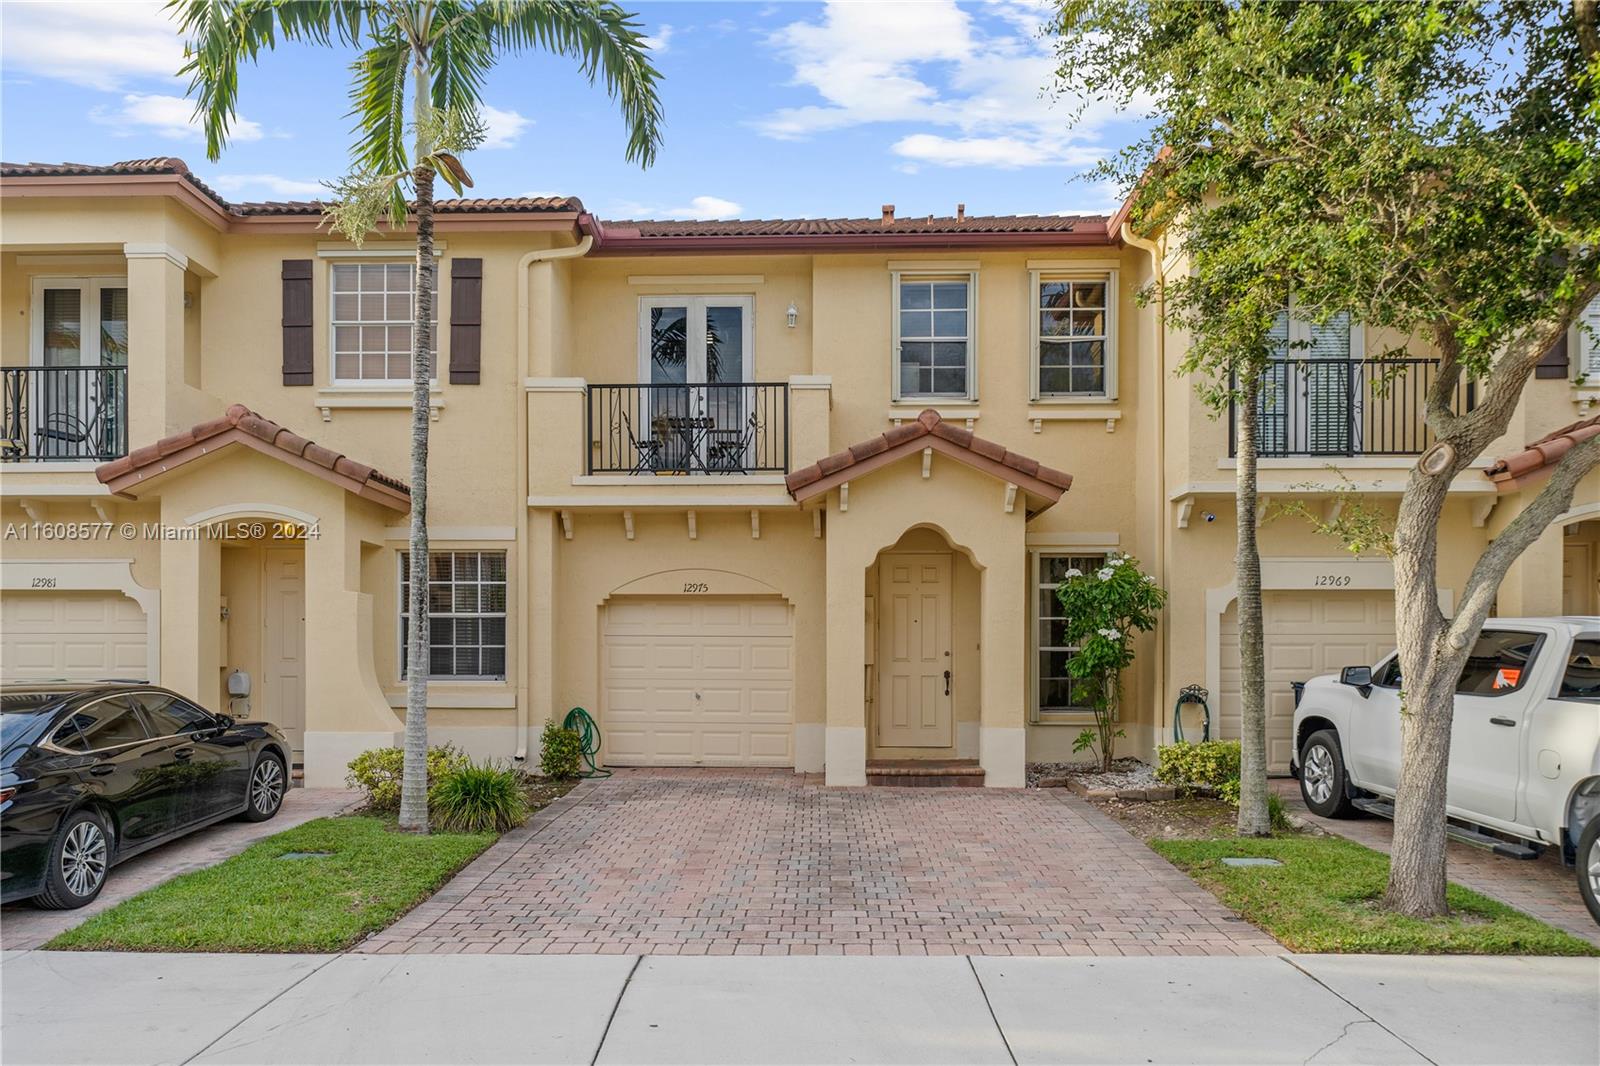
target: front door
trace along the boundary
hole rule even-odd
[[[265,552],[265,596],[263,717],[283,730],[298,759],[303,749],[305,686],[305,613],[304,552],[300,549],[272,549]]]
[[[888,554],[879,559],[879,667],[880,685],[875,743],[881,747],[951,747],[953,743],[953,718],[951,694],[952,646],[951,594],[952,558],[949,554]]]

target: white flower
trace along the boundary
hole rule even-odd
[[[1064,577],[1067,579],[1082,577],[1082,571],[1076,568],[1070,568],[1065,573]]]
[[[1097,576],[1100,581],[1104,582],[1109,580],[1113,577],[1115,572],[1113,568],[1109,566],[1098,571]]]
[[[1152,575],[1148,574],[1143,577],[1144,582],[1148,584],[1155,584],[1157,579]]]
[[[1111,641],[1121,640],[1122,633],[1114,629],[1103,628],[1097,630],[1098,634],[1104,638]]]

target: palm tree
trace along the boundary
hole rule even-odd
[[[406,225],[410,188],[417,240],[413,309],[413,393],[407,702],[400,827],[425,833],[428,822],[426,781],[428,624],[427,468],[432,347],[434,180],[439,175],[458,193],[472,182],[458,156],[482,142],[481,91],[486,73],[502,58],[538,48],[572,58],[591,82],[602,77],[609,96],[618,103],[629,134],[626,158],[649,167],[660,144],[662,117],[655,70],[637,20],[610,0],[359,0],[169,0],[186,40],[185,66],[212,162],[219,158],[236,115],[239,66],[286,41],[359,50],[349,94],[356,125],[350,172],[329,187],[335,195],[325,214],[332,229],[358,244],[385,219],[393,230]]]

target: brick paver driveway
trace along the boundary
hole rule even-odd
[[[633,770],[581,786],[524,828],[506,836],[438,894],[391,928],[361,944],[357,951],[680,954],[947,954],[1040,955],[1275,954],[1280,945],[1243,921],[1113,822],[1064,791],[903,788],[826,789],[789,771]]]

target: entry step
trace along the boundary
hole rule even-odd
[[[985,772],[976,760],[875,759],[867,762],[866,772],[868,785],[903,787],[980,787],[984,784]]]
[[[1452,823],[1447,823],[1447,836],[1458,841],[1487,849],[1501,856],[1522,860],[1535,860],[1541,855],[1541,849],[1521,842],[1509,841],[1485,831]],[[1395,808],[1392,800],[1373,797],[1352,798],[1352,805],[1364,812],[1393,820]]]

